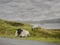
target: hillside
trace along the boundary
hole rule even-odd
[[[14,35],[16,30],[19,28],[28,30],[29,31],[31,36],[29,36],[31,37],[26,39],[34,40],[44,40],[45,38],[45,42],[47,38],[47,41],[52,41],[52,38],[54,43],[54,41],[58,42],[56,41],[60,42],[59,39],[60,41],[60,30],[56,30],[52,31],[53,30],[47,30],[43,28],[39,27],[37,27],[33,32],[32,30],[32,26],[29,24],[17,22],[12,21],[8,21],[2,20],[0,18],[0,38],[1,36],[6,37],[16,37]],[[42,37],[42,38],[41,39],[41,37]],[[37,38],[38,39],[36,39],[36,38]]]
[[[8,31],[8,34],[14,34],[17,29],[20,28],[21,28],[29,30],[30,28],[31,26],[28,24],[24,24],[19,22],[9,21],[1,20],[0,18],[0,34],[5,34],[6,31]],[[27,26],[27,27],[26,28],[26,26]],[[29,28],[29,29],[28,29],[28,28]]]

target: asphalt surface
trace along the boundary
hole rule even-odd
[[[25,40],[15,39],[4,38],[0,38],[0,45],[60,45],[59,43],[55,43],[47,42],[42,42],[29,40]]]

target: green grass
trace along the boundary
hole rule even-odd
[[[60,44],[60,39],[56,38],[52,38],[48,37],[50,38],[38,37],[31,37],[27,39],[32,40],[34,40],[46,42],[59,42]]]
[[[32,29],[32,26],[29,24],[24,23],[20,22],[8,21],[7,21],[0,19],[0,37],[9,38],[14,38],[21,39],[34,40],[41,41],[54,42],[60,42],[60,30],[54,30],[50,29],[52,30],[47,30],[43,28],[39,27],[37,27],[34,31],[30,30]],[[16,37],[14,36],[15,32],[18,28],[25,29],[29,31],[31,36],[28,38],[24,38]],[[8,32],[8,33],[7,34],[7,32]]]

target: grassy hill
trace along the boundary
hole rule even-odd
[[[37,27],[33,32],[32,30],[32,26],[29,24],[19,22],[9,21],[4,20],[0,19],[0,37],[14,37],[12,38],[16,37],[14,35],[16,30],[19,28],[28,30],[30,32],[31,36],[28,38],[27,39],[33,40],[46,41],[47,41],[60,42],[60,30],[49,30],[39,27]]]
[[[30,30],[31,26],[29,24],[25,24],[18,22],[9,21],[1,20],[0,18],[0,34],[5,34],[7,30],[8,33],[6,34],[10,35],[10,34],[14,35],[15,31],[19,28]]]

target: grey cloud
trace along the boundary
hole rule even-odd
[[[45,20],[49,19],[47,20],[51,19],[60,18],[60,14],[59,16],[60,12],[60,0],[0,0],[0,18],[7,19],[7,17],[10,21],[10,19],[14,20],[12,19],[16,20],[23,20],[23,21],[28,19],[28,20],[32,21],[30,20],[35,21],[33,20],[37,21],[41,20]],[[16,18],[17,19],[15,19],[15,18]]]

